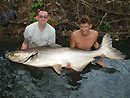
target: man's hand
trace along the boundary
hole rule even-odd
[[[107,57],[103,54],[101,55],[99,56],[103,58]]]
[[[99,60],[98,62],[97,60],[97,64],[101,65],[102,67],[106,66],[106,62],[105,64],[104,62]]]
[[[97,49],[99,48],[99,43],[97,42],[94,43],[94,48]]]
[[[25,40],[22,44],[21,50],[22,49],[23,50],[28,48],[28,43],[25,42]]]

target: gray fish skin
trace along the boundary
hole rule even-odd
[[[101,56],[103,54],[107,57],[111,59],[123,59],[126,57],[119,51],[112,47],[112,39],[111,39],[109,34],[106,34],[103,38],[100,48],[96,50],[92,51],[88,51],[77,49],[70,48],[66,47],[47,47],[43,46],[34,48],[27,49],[25,50],[21,50],[13,52],[12,51],[8,57],[11,61],[19,63],[24,63],[22,64],[38,67],[53,67],[55,71],[59,74],[61,74],[61,68],[63,67],[67,67],[69,64],[69,67],[76,71],[81,71],[91,62],[95,60],[94,57]]]

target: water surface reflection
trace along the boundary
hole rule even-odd
[[[129,52],[130,46],[128,43],[130,39],[126,40],[128,41],[114,42],[113,46],[120,50],[127,56],[127,60],[119,60],[103,59],[107,64],[107,68],[104,68],[100,67],[102,66],[89,64],[81,73],[76,72],[70,69],[63,69],[63,71],[62,75],[57,75],[53,69],[51,68],[38,68],[27,66],[21,64],[10,62],[7,58],[8,54],[12,51],[19,48],[21,43],[15,40],[10,39],[6,40],[5,39],[1,39],[0,44],[0,94],[1,98],[129,98],[130,96],[129,91],[130,93],[130,62],[129,57],[130,59],[130,54]],[[63,45],[64,46],[68,45],[69,43],[69,39],[65,37],[64,41],[58,40],[58,43]]]

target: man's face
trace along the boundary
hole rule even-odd
[[[47,23],[47,22],[49,19],[48,13],[45,11],[40,11],[37,17],[37,19],[40,24],[44,24]]]
[[[88,23],[84,23],[83,25],[82,23],[78,26],[80,26],[80,30],[83,35],[84,35],[88,34],[90,29],[92,26],[92,24],[89,25]]]

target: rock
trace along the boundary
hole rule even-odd
[[[15,11],[12,9],[7,9],[6,12],[5,12],[9,20],[15,19],[16,18]]]
[[[4,12],[0,12],[0,24],[3,25],[8,25],[9,21],[16,18],[15,11],[12,9],[8,9]]]
[[[0,13],[0,24],[3,25],[7,25],[8,24],[8,20],[7,19],[1,11]]]

